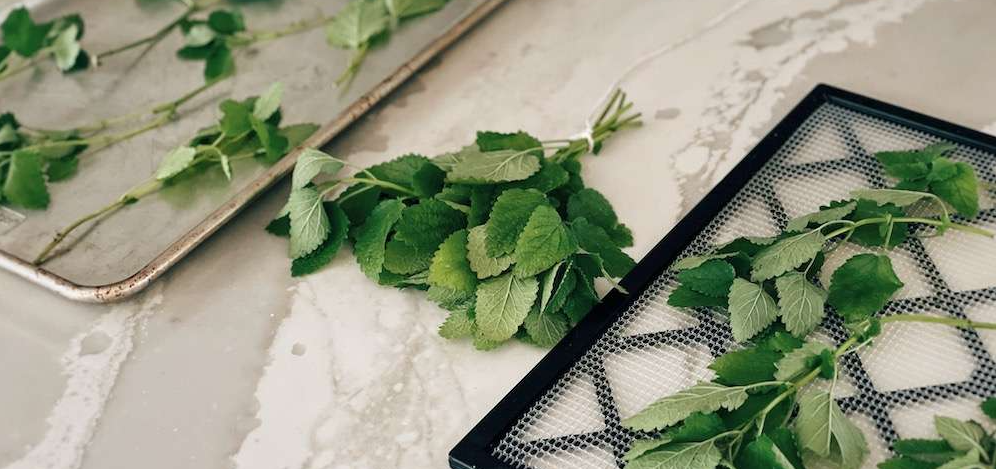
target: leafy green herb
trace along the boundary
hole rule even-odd
[[[293,272],[313,272],[331,260],[340,242],[340,221],[348,224],[347,231],[362,271],[376,282],[401,288],[428,289],[428,297],[450,312],[439,333],[449,338],[471,337],[478,349],[493,349],[513,337],[538,346],[551,346],[565,336],[571,326],[581,321],[599,299],[593,284],[597,278],[621,278],[636,264],[620,247],[632,244],[632,236],[600,193],[581,184],[551,183],[556,177],[531,179],[545,168],[570,166],[591,149],[583,139],[547,144],[526,133],[479,132],[473,145],[432,158],[410,154],[344,176],[347,164],[315,149],[303,150],[293,174],[291,197],[286,209],[266,229],[289,239],[292,260],[309,259],[308,268]],[[630,104],[617,92],[594,132],[598,145],[620,130],[638,125],[639,114],[629,114]],[[220,127],[224,135],[236,136],[251,132],[240,120],[253,119],[250,102],[223,104],[224,115]],[[331,202],[345,217],[337,220],[328,207]],[[413,8],[423,3],[416,1],[395,7]]]
[[[67,15],[48,22],[36,23],[27,8],[21,6],[13,9],[0,25],[2,40],[0,44],[0,81],[26,71],[48,58],[52,58],[60,72],[69,73],[87,68],[90,62],[88,54],[82,49],[79,40],[83,37],[84,27],[82,18],[76,14]]]

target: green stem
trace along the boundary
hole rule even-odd
[[[202,93],[208,90],[227,79],[228,75],[224,77],[209,81],[173,101],[161,104],[153,108],[151,112],[154,114],[169,113],[167,114],[175,113],[178,108],[196,97]]]
[[[283,38],[289,36],[300,34],[306,32],[325,26],[335,18],[323,15],[313,19],[294,22],[284,28],[270,31],[248,32],[242,33],[234,37],[232,45],[236,47],[245,47],[251,45]]]
[[[996,323],[982,322],[978,322],[966,319],[933,316],[913,314],[897,314],[881,318],[881,323],[900,322],[913,322],[937,324],[968,329],[979,329],[996,330]]]
[[[377,186],[398,191],[413,196],[417,196],[417,194],[412,190],[400,185],[391,182],[378,179],[360,178],[354,177],[352,178],[346,178],[335,181],[330,181],[337,184],[340,183],[359,183]]]
[[[191,4],[187,8],[181,15],[159,30],[148,36],[109,50],[94,55],[93,62],[95,66],[100,66],[102,60],[107,58],[147,44],[152,46],[159,42],[168,35],[184,21],[196,12],[200,10],[200,6],[196,4]]]
[[[344,93],[348,88],[348,86],[352,81],[366,57],[369,45],[366,42],[355,51],[350,60],[347,67],[335,82],[337,87],[342,87]]]
[[[51,53],[51,48],[45,48],[36,52],[36,54],[29,59],[23,59],[19,65],[9,67],[4,71],[0,73],[0,82],[4,81],[29,69],[35,66],[48,57]]]

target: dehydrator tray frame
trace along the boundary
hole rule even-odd
[[[613,290],[500,401],[449,453],[450,466],[455,469],[516,469],[530,466],[520,461],[514,463],[499,457],[496,450],[512,429],[535,407],[598,342],[647,289],[652,287],[719,213],[726,208],[813,114],[827,104],[952,143],[990,157],[996,153],[996,137],[901,107],[821,83],[805,97],[652,249],[620,283],[630,294]],[[935,394],[982,397],[996,393],[996,365],[975,331],[959,331],[958,335],[973,356],[973,372],[967,381],[883,393],[875,390],[856,356],[852,355],[842,363],[850,373],[868,382],[858,395],[839,399],[845,412],[863,406],[861,400],[872,400],[888,409],[889,402],[914,403],[929,402]],[[619,412],[603,368],[600,376],[591,376],[600,413],[607,427],[597,432],[621,432]],[[558,435],[556,444],[540,440],[524,445],[551,450],[557,445],[584,448],[599,438],[593,434]],[[730,339],[729,327],[723,320],[706,312],[694,315],[701,322],[695,329]],[[897,436],[888,417],[872,415],[873,426],[884,442],[891,444]],[[844,338],[842,324],[831,318],[824,327],[830,339],[838,342]],[[922,311],[935,304],[930,300],[895,300],[904,307]],[[996,161],[978,169],[981,180],[996,181]],[[943,285],[933,299],[941,297],[957,300],[958,293]],[[620,468],[624,466],[621,448],[611,448],[611,457]],[[978,291],[990,302],[996,301],[996,286]],[[726,346],[716,347],[709,345],[713,357],[726,352]],[[883,185],[887,182],[879,176],[868,176],[874,184]],[[991,208],[986,216],[991,220],[996,219]],[[962,311],[948,310],[948,314],[963,315]]]

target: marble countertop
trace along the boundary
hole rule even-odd
[[[444,468],[448,451],[545,353],[526,345],[510,345],[489,353],[475,352],[468,343],[445,341],[434,332],[445,315],[419,293],[376,287],[364,277],[347,251],[327,269],[301,280],[289,277],[285,242],[261,230],[286,197],[286,183],[265,196],[139,297],[113,306],[72,304],[4,272],[0,279],[0,468],[267,468]],[[796,102],[817,83],[829,83],[996,134],[996,44],[992,27],[996,4],[990,0],[756,0],[718,27],[648,65],[622,85],[647,117],[645,127],[614,139],[599,157],[586,160],[586,181],[608,196],[637,237],[630,254],[639,259]],[[328,147],[329,151],[365,166],[410,151],[433,154],[461,146],[479,129],[527,130],[544,138],[560,138],[580,132],[585,114],[621,70],[653,48],[693,33],[736,0],[681,0],[655,1],[513,0]]]

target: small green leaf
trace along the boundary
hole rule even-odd
[[[940,464],[954,458],[959,453],[944,440],[924,439],[902,439],[895,442],[893,446],[893,451],[897,454],[916,461]]]
[[[349,227],[349,221],[345,214],[337,204],[330,202],[323,203],[326,215],[330,222],[330,230],[324,242],[317,248],[309,254],[296,258],[292,261],[291,274],[294,277],[304,276],[315,272],[330,263],[335,257],[346,238]]]
[[[433,258],[435,254],[435,250],[427,251],[421,250],[401,240],[396,238],[388,241],[386,245],[384,268],[391,272],[404,275],[409,275],[426,270],[430,267]]]
[[[923,150],[877,152],[875,156],[883,166],[887,175],[903,180],[912,180],[926,177],[930,171],[930,164],[939,156],[954,147],[948,144],[931,145]]]
[[[74,153],[69,155],[55,159],[49,159],[45,171],[49,182],[55,182],[65,180],[69,178],[75,174],[77,170],[79,161],[78,157]]]
[[[666,435],[661,437],[652,439],[642,439],[634,441],[623,458],[627,462],[632,461],[644,455],[660,448],[672,441],[671,437]]]
[[[856,209],[849,218],[856,222],[867,219],[905,216],[904,211],[899,207],[890,203],[881,205],[874,201],[862,199],[858,201]],[[886,241],[886,224],[870,224],[855,228],[850,237],[850,241],[863,246],[874,247],[883,246]],[[904,223],[894,223],[888,248],[896,247],[906,241],[908,234],[908,225]]]
[[[805,230],[809,225],[813,224],[820,225],[829,222],[842,219],[851,213],[856,208],[856,202],[852,201],[842,205],[823,208],[817,212],[801,216],[793,219],[789,221],[786,227],[786,231],[791,232],[797,232]]]
[[[225,10],[215,10],[210,13],[207,22],[211,29],[223,35],[231,35],[238,32],[245,31],[245,24],[243,15],[239,11]]]
[[[769,381],[773,379],[776,369],[775,363],[782,357],[781,353],[761,347],[751,347],[745,349],[728,352],[717,358],[708,368],[716,372],[717,380],[721,384],[737,386]]]
[[[344,166],[344,162],[325,153],[315,149],[309,148],[303,150],[298,157],[292,176],[292,189],[297,189],[302,188],[309,184],[311,180],[320,174],[324,174],[335,175]]]
[[[233,74],[235,70],[235,63],[230,50],[226,45],[219,45],[212,48],[210,53],[206,58],[206,62],[204,70],[204,77],[207,82],[215,81],[229,76]]]
[[[779,240],[756,255],[753,260],[752,281],[763,281],[773,278],[800,267],[814,258],[822,249],[825,239],[819,230],[814,230]]]
[[[484,152],[460,161],[453,165],[447,176],[447,180],[454,183],[475,184],[487,184],[523,180],[540,170],[540,160],[530,152],[521,150],[497,150],[499,151]]]
[[[265,152],[264,162],[272,164],[279,160],[286,155],[291,146],[288,138],[280,134],[279,130],[273,125],[250,116],[249,120],[252,128]]]
[[[821,288],[809,282],[804,274],[797,272],[790,272],[777,278],[775,282],[779,297],[779,313],[788,331],[797,337],[804,337],[814,330],[822,321],[825,316],[825,310],[824,306],[827,298],[827,292]]]
[[[510,189],[504,192],[496,199],[489,219],[486,225],[486,243],[488,254],[493,257],[499,257],[513,252],[518,242],[520,235],[537,207],[547,204],[546,196],[535,190]]]
[[[931,195],[923,192],[893,189],[862,189],[853,191],[851,194],[854,198],[874,201],[879,205],[892,204],[901,207],[912,205]]]
[[[11,155],[5,181],[3,183],[3,198],[15,205],[30,209],[44,209],[48,207],[50,200],[43,173],[41,157],[37,153],[26,151],[17,151]]]
[[[482,225],[471,228],[468,235],[468,259],[472,269],[480,279],[496,276],[506,271],[514,263],[514,257],[511,255],[505,255],[497,258],[489,256],[486,249],[486,228]]]
[[[404,203],[396,199],[381,201],[370,213],[363,224],[357,230],[355,235],[354,252],[362,270],[370,279],[379,280],[383,268],[387,237],[392,227],[401,217],[404,207]]]
[[[965,421],[943,416],[935,416],[934,423],[938,434],[954,449],[960,451],[970,451],[974,450],[985,451],[982,445],[982,441],[987,435],[985,429],[977,423],[973,421]]]
[[[590,222],[601,227],[607,231],[612,230],[618,223],[618,218],[611,204],[602,194],[595,190],[590,188],[585,188],[572,195],[569,200],[567,209],[568,219],[572,221],[579,218],[585,218]]]
[[[467,259],[467,230],[460,230],[451,234],[439,247],[434,256],[430,267],[428,280],[430,285],[443,287],[462,292],[472,292],[477,286],[477,279]]]
[[[533,307],[522,324],[532,340],[540,347],[552,347],[558,343],[567,333],[570,327],[568,320],[563,314],[558,312],[546,313],[542,312],[539,307]]]
[[[51,26],[50,24],[37,24],[33,21],[27,8],[23,7],[14,8],[0,26],[3,38],[3,44],[23,57],[31,57],[44,46],[45,39]]]
[[[217,36],[215,31],[207,24],[194,24],[184,33],[184,42],[186,46],[195,48],[205,46],[214,41]]]
[[[629,429],[639,431],[651,431],[664,429],[683,420],[693,413],[697,412],[710,413],[721,409],[732,410],[742,405],[747,398],[747,388],[742,386],[728,387],[720,384],[708,382],[701,382],[693,386],[661,399],[655,402],[635,415],[623,420],[622,425]]]
[[[630,462],[625,468],[629,469],[715,469],[723,458],[714,440],[708,440],[704,442],[668,444]]]
[[[160,163],[155,175],[156,179],[161,180],[167,180],[179,174],[192,165],[197,154],[197,150],[191,147],[185,146],[181,146],[169,152]]]
[[[700,256],[692,256],[686,257],[676,262],[672,265],[671,269],[675,271],[681,271],[695,268],[710,260],[717,259],[724,259],[735,256],[739,253],[734,252],[729,253],[718,253]]]
[[[531,277],[550,268],[578,250],[577,242],[571,233],[563,223],[557,211],[551,207],[544,205],[540,205],[532,213],[518,240],[514,253],[516,263],[512,271],[519,278]]]
[[[996,397],[990,397],[981,403],[981,408],[986,415],[991,419],[996,420]]]
[[[78,30],[76,25],[71,25],[57,35],[52,45],[52,49],[55,59],[57,67],[62,71],[69,71],[75,66],[81,51],[81,46],[77,40]]]
[[[728,307],[728,299],[724,297],[716,297],[702,294],[693,290],[687,286],[681,285],[672,292],[668,298],[668,305],[679,307]]]
[[[904,286],[894,272],[890,258],[886,255],[860,254],[850,258],[832,274],[828,297],[827,301],[849,322],[856,322],[869,317],[883,308],[893,295]]]
[[[543,145],[541,141],[528,133],[521,131],[513,133],[506,133],[486,131],[478,131],[476,137],[476,147],[485,152],[505,150],[528,151],[538,157],[543,157]]]
[[[932,182],[930,186],[930,191],[952,206],[961,215],[967,218],[973,218],[979,214],[979,184],[974,169],[967,163],[959,162],[954,165],[954,175],[946,179]]]
[[[602,227],[591,223],[585,218],[577,218],[571,224],[571,231],[583,250],[598,255],[604,262],[606,272],[611,276],[617,278],[623,277],[637,264],[628,254],[624,253],[605,231]]]
[[[813,340],[806,343],[801,347],[785,354],[775,365],[777,369],[773,377],[780,381],[789,381],[813,370],[817,365],[821,355],[825,350],[829,350],[829,346],[819,341]]]
[[[476,322],[480,332],[485,339],[496,341],[502,341],[512,337],[525,319],[538,295],[538,282],[534,277],[520,278],[509,272],[498,277],[482,282],[477,290],[476,313]]]
[[[361,48],[374,36],[386,30],[389,23],[388,12],[383,2],[379,0],[351,0],[334,18],[326,29],[326,34],[329,44],[335,47],[353,50]]]
[[[441,337],[452,340],[471,336],[474,331],[474,322],[466,310],[456,310],[451,312],[444,322],[439,327],[438,332]]]
[[[266,121],[275,113],[280,109],[280,105],[284,89],[282,82],[276,82],[271,85],[265,93],[264,93],[255,101],[252,114],[255,118],[261,121]]]
[[[679,272],[677,279],[684,285],[702,294],[715,297],[728,297],[736,273],[732,265],[721,260],[715,259],[707,261],[696,267]]]
[[[761,434],[755,440],[747,444],[737,457],[735,466],[739,469],[793,469],[794,467],[792,463],[789,459],[775,444],[767,435]]]
[[[219,128],[226,137],[235,138],[242,136],[252,131],[252,125],[249,118],[250,113],[248,105],[230,99],[226,99],[220,103],[219,107],[223,115],[219,122]]]
[[[290,222],[290,258],[296,259],[310,254],[321,245],[327,238],[331,228],[330,221],[323,206],[322,195],[313,188],[308,187],[291,191],[288,203]]]
[[[811,390],[799,397],[799,415],[795,422],[800,446],[823,458],[833,457],[843,469],[858,469],[869,451],[862,432],[849,421],[828,392]]]
[[[433,12],[444,7],[449,0],[384,0],[391,17],[396,21]]]
[[[730,321],[734,338],[738,342],[747,341],[773,323],[777,317],[778,311],[774,300],[761,286],[736,277],[733,282],[730,290],[729,303]]]

